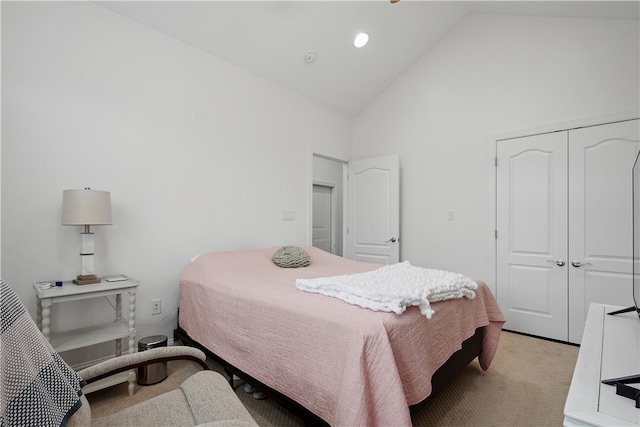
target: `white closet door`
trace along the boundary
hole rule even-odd
[[[497,299],[506,319],[505,329],[562,340],[568,339],[567,263],[567,132],[558,132],[497,142]]]
[[[569,310],[569,342],[580,343],[589,306],[592,302],[622,306],[632,305],[632,180],[631,171],[639,146],[639,120],[628,121],[573,130],[569,132]]]

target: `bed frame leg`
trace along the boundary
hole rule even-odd
[[[225,368],[224,370],[225,372],[229,377],[229,383],[232,389],[234,388],[234,377],[233,373],[229,370]]]

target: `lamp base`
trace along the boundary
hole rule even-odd
[[[73,283],[77,285],[82,285],[100,283],[102,279],[98,278],[95,274],[90,274],[88,275],[79,275],[78,274],[77,279],[73,279]]]

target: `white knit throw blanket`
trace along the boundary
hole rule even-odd
[[[402,314],[408,306],[418,306],[422,314],[430,319],[435,312],[430,306],[430,302],[466,297],[472,300],[475,296],[476,282],[458,273],[412,266],[408,261],[386,266],[369,272],[310,279],[296,279],[296,287],[300,290],[338,298],[348,303],[377,311],[393,312],[397,314]]]

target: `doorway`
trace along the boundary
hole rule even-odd
[[[333,235],[335,230],[331,225],[335,222],[334,207],[332,200],[333,187],[323,185],[313,184],[313,191],[312,238],[312,246],[323,250],[327,252],[333,253],[335,239]]]
[[[312,198],[312,246],[313,246],[339,256],[343,256],[343,219],[344,177],[346,162],[315,154],[313,155],[312,176],[313,191]]]
[[[331,253],[359,261],[390,264],[399,262],[400,243],[399,228],[399,155],[393,155],[348,162],[330,158],[313,153],[312,161],[312,191],[310,211],[312,215],[310,235],[311,244],[326,251],[328,246]]]

